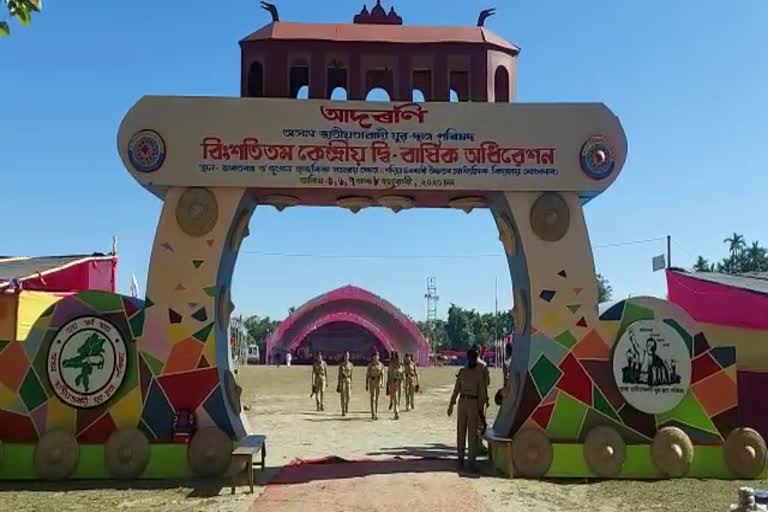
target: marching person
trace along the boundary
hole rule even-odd
[[[404,369],[398,352],[394,352],[388,367],[387,378],[387,388],[390,399],[390,404],[389,408],[394,410],[394,419],[399,421],[399,406],[401,398],[402,388],[404,377]]]
[[[353,369],[353,365],[351,361],[349,352],[345,352],[343,355],[342,361],[339,365],[338,370],[338,379],[337,390],[340,394],[341,404],[342,416],[346,416],[348,412],[349,406]]]
[[[369,393],[371,414],[372,420],[378,420],[378,408],[380,391],[383,384],[384,368],[379,359],[379,355],[378,351],[375,351],[367,368],[366,375],[366,381],[365,388]]]
[[[413,354],[407,354],[405,360],[404,367],[405,381],[406,411],[410,410],[415,408],[415,394],[419,389],[419,381],[417,369]]]
[[[324,411],[324,392],[327,385],[327,366],[322,356],[322,353],[318,352],[315,357],[315,360],[312,367],[312,391],[315,397],[317,411]]]
[[[469,457],[470,469],[474,471],[476,467],[476,459],[478,454],[479,430],[484,421],[484,405],[487,399],[484,370],[478,363],[478,353],[473,346],[467,353],[467,365],[459,370],[447,412],[449,417],[453,415],[454,407],[458,398],[457,431],[457,451],[459,468],[464,468],[465,452],[467,441],[469,445]]]

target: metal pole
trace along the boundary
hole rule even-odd
[[[494,338],[493,342],[494,346],[494,365],[496,365],[498,360],[498,350],[497,350],[499,334],[498,333],[498,278],[496,275],[494,285],[495,302],[494,323]]]
[[[671,235],[667,235],[667,268],[671,267]]]

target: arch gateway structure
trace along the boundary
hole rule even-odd
[[[515,339],[500,411],[488,433],[493,461],[503,473],[533,477],[756,477],[764,474],[766,450],[762,437],[742,423],[737,402],[734,348],[710,344],[695,321],[683,309],[658,298],[632,298],[598,314],[595,270],[583,207],[617,180],[626,158],[627,142],[618,118],[603,104],[514,104],[516,47],[481,27],[411,27],[379,4],[360,13],[352,24],[320,25],[282,22],[272,7],[274,21],[242,42],[242,98],[144,96],[125,116],[116,139],[119,153],[132,178],[163,202],[152,253],[144,302],[105,292],[84,292],[62,300],[41,315],[26,340],[0,341],[0,359],[13,358],[13,375],[0,375],[0,478],[170,478],[189,474],[216,475],[226,470],[232,447],[247,431],[228,352],[227,330],[231,312],[230,281],[237,254],[255,208],[309,205],[362,209],[450,208],[487,210],[495,221],[507,257],[514,288]],[[393,103],[358,102],[369,87],[387,88]],[[351,102],[328,101],[330,88],[345,85]],[[291,99],[298,84],[308,83],[310,101]],[[427,103],[410,102],[413,88],[422,90]],[[459,103],[446,103],[451,89],[457,92]]]

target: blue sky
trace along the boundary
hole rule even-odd
[[[621,177],[608,191],[585,207],[598,270],[611,281],[617,297],[645,294],[665,296],[663,273],[651,273],[651,257],[664,251],[665,241],[610,247],[606,245],[673,235],[673,264],[688,267],[699,253],[716,258],[726,253],[722,240],[734,230],[768,244],[765,198],[768,183],[765,147],[768,136],[768,61],[764,49],[768,2],[757,0],[725,3],[712,0],[650,0],[642,2],[543,0],[532,2],[496,2],[497,14],[486,23],[491,30],[522,47],[518,69],[518,102],[603,101],[620,117],[629,140],[629,156]],[[0,176],[2,235],[0,254],[38,255],[109,251],[113,233],[120,243],[119,288],[127,293],[134,272],[143,290],[160,202],[135,183],[121,166],[115,147],[116,130],[124,114],[143,94],[239,95],[239,39],[269,22],[257,1],[145,0],[98,2],[47,2],[28,29],[14,24],[12,37],[0,41]],[[492,312],[496,278],[500,307],[511,306],[511,282],[493,223],[487,210],[467,215],[452,211],[364,211],[356,215],[337,209],[291,209],[281,212],[258,208],[237,266],[233,291],[238,313],[284,316],[289,307],[338,286],[353,282],[383,296],[416,318],[423,318],[426,277],[437,277],[441,315],[451,303]],[[480,10],[493,4],[471,0],[398,1],[395,6],[407,24],[474,25]],[[329,22],[348,21],[362,7],[362,0],[325,2],[278,0],[282,20]],[[342,255],[379,257],[337,258]]]

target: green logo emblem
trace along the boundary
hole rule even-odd
[[[58,331],[50,347],[48,357],[48,375],[55,393],[63,402],[79,408],[87,408],[96,407],[104,403],[115,394],[125,378],[127,358],[126,345],[118,329],[110,322],[97,317],[82,317],[69,322]]]

